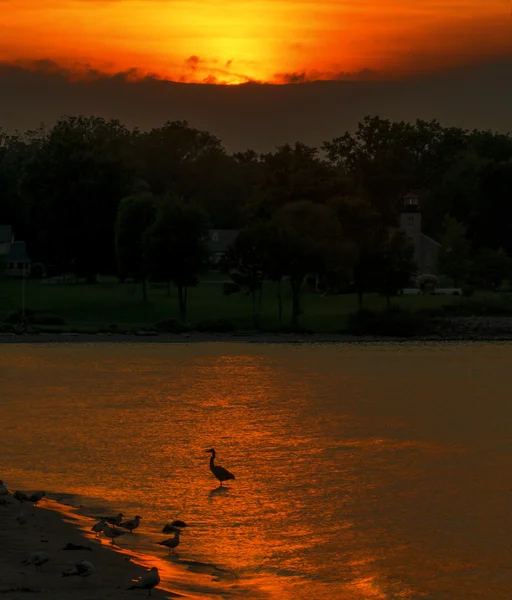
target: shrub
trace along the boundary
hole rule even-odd
[[[439,279],[434,275],[426,274],[422,274],[417,278],[416,283],[418,288],[425,294],[434,293],[439,284]]]
[[[368,310],[362,310],[357,313],[350,316],[348,323],[348,331],[353,334],[358,335],[376,335],[390,337],[412,337],[426,335],[433,332],[433,327],[429,314],[423,314],[413,313],[397,308],[393,308],[389,310],[380,312]]]
[[[30,272],[30,277],[34,279],[42,279],[45,275],[45,268],[43,264],[39,262],[32,264]]]
[[[48,315],[40,314],[42,315],[34,315],[30,320],[31,323],[38,325],[66,325],[66,321],[61,317],[57,315],[46,314]]]
[[[200,322],[197,326],[197,330],[203,332],[227,333],[236,331],[237,327],[235,323],[226,319],[214,319]]]
[[[159,321],[154,327],[160,332],[177,334],[189,331],[191,329],[179,321],[175,319],[170,318]]]
[[[240,292],[241,288],[237,283],[227,281],[223,283],[222,288],[223,286],[223,295],[227,296]]]

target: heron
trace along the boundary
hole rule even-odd
[[[220,487],[223,487],[222,482],[235,479],[234,475],[222,466],[216,465],[214,463],[216,453],[215,449],[212,448],[204,452],[211,453],[210,464],[210,469],[214,475],[220,482]]]
[[[127,588],[128,590],[137,589],[148,589],[148,596],[150,596],[152,588],[156,587],[160,582],[160,578],[158,570],[156,567],[152,567],[149,572],[144,575],[133,585]]]

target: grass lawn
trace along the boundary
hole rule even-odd
[[[143,302],[140,286],[119,283],[113,278],[103,278],[96,286],[77,283],[44,284],[34,280],[27,280],[25,284],[25,306],[40,313],[62,317],[67,323],[65,330],[73,329],[80,331],[107,329],[114,324],[121,330],[149,327],[163,319],[178,318],[178,306],[176,288],[171,287],[171,297],[165,288],[148,288],[148,303]],[[242,293],[226,296],[222,294],[222,279],[216,274],[207,274],[198,286],[188,290],[188,321],[192,325],[211,319],[226,319],[235,323],[239,329],[252,329],[252,310],[251,297]],[[303,291],[301,326],[317,332],[340,332],[346,328],[348,316],[357,311],[357,298],[353,294],[327,297]],[[471,299],[448,296],[400,296],[393,299],[393,305],[410,310],[428,309],[466,302]],[[0,283],[0,323],[12,312],[20,309],[22,301],[22,281],[2,279]],[[262,325],[265,330],[274,330],[278,326],[276,288],[274,283],[267,283],[264,288],[262,304]],[[385,310],[386,300],[377,294],[365,295],[364,308],[375,310]],[[291,317],[291,304],[288,286],[283,284],[284,305],[283,324],[289,324]],[[497,302],[500,298],[500,294],[492,294]]]

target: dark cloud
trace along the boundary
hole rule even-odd
[[[195,71],[197,68],[200,62],[201,62],[199,57],[195,55],[191,55],[185,62],[187,66],[187,67]]]
[[[337,81],[317,81],[294,84],[274,85],[251,82],[237,86],[213,85],[215,73],[202,85],[166,81],[150,75],[141,78],[136,69],[108,76],[81,65],[81,73],[69,72],[48,60],[30,64],[0,65],[0,126],[9,130],[35,128],[42,122],[50,125],[62,115],[84,114],[118,118],[128,125],[147,129],[169,120],[186,119],[192,126],[211,131],[222,139],[229,150],[238,150],[252,147],[259,151],[267,151],[279,144],[300,140],[308,144],[317,145],[357,126],[357,122],[368,114],[407,120],[436,118],[446,125],[512,131],[512,62],[499,62],[432,75],[393,81],[385,79],[383,74],[364,77],[363,72],[350,78],[341,74]],[[302,71],[289,77],[300,79]]]

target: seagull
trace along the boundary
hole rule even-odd
[[[184,521],[180,520],[174,520],[171,524],[172,526],[180,528],[184,528],[188,526],[187,525]]]
[[[91,531],[95,532],[97,535],[98,537],[99,535],[99,534],[103,532],[103,529],[106,523],[106,521],[102,519],[92,526]]]
[[[126,534],[126,532],[115,528],[111,528],[105,523],[102,530],[105,536],[111,539],[111,544],[113,545],[116,538]]]
[[[13,493],[13,497],[19,501],[21,505],[24,502],[28,501],[28,497],[26,493],[21,491],[16,491]]]
[[[62,577],[73,576],[79,576],[83,579],[93,574],[94,566],[89,561],[83,560],[73,562],[69,563],[74,565],[62,573]]]
[[[0,506],[2,506],[6,507],[11,504],[11,503],[6,500],[7,499],[1,498],[0,499]]]
[[[220,487],[224,487],[222,485],[223,481],[234,480],[235,476],[222,466],[216,465],[214,463],[216,452],[213,448],[209,449],[204,452],[211,453],[210,464],[210,469],[214,475],[220,482]]]
[[[183,533],[179,530],[178,529],[175,533],[173,538],[170,538],[157,543],[159,545],[161,545],[167,547],[170,555],[172,549],[173,553],[174,553],[176,547],[179,545],[180,541],[180,537],[179,536]]]
[[[119,514],[116,516],[102,517],[99,519],[105,521],[110,524],[118,526],[121,522],[124,516],[123,513],[117,513]]]
[[[25,525],[28,521],[28,516],[26,512],[22,509],[19,514],[19,515],[16,516],[16,520],[20,526]]]
[[[137,589],[148,589],[148,596],[150,596],[152,588],[156,587],[160,582],[160,578],[157,567],[152,567],[149,572],[144,575],[133,585],[127,588],[128,590]]]
[[[166,534],[169,533],[181,533],[181,530],[178,528],[169,523],[163,527],[163,528],[161,532]]]
[[[9,494],[8,488],[4,485],[3,480],[0,480],[0,496]]]
[[[136,515],[134,519],[126,521],[119,523],[119,526],[125,528],[123,529],[127,529],[130,533],[133,533],[133,530],[137,528],[139,526],[141,518],[140,516]]]
[[[37,504],[45,495],[44,491],[33,492],[29,497],[28,495],[28,501],[32,502],[33,504]]]
[[[42,551],[38,551],[30,555],[26,560],[22,561],[22,564],[29,565],[36,565],[36,572],[40,570],[42,573],[42,565],[50,560],[50,555],[46,552]]]

